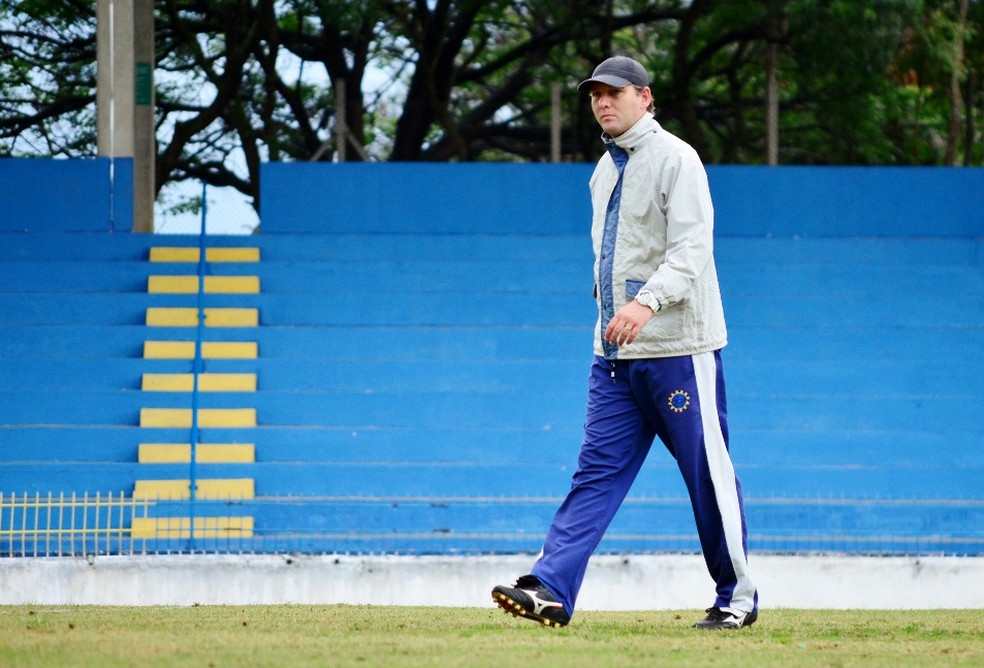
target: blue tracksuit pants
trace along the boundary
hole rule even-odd
[[[751,611],[757,604],[757,594],[747,571],[747,536],[741,489],[728,452],[727,406],[720,352],[709,352],[691,356],[629,360],[609,360],[597,356],[591,368],[584,439],[570,490],[549,528],[542,553],[531,570],[572,615],[588,561],[632,485],[657,435],[677,462],[689,492],[705,562],[716,587],[715,606]]]

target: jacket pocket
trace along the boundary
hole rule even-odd
[[[625,289],[627,300],[633,300],[645,284],[645,281],[632,280],[626,280]]]

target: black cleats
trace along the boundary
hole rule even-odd
[[[493,588],[492,593],[493,601],[508,614],[533,620],[550,627],[564,627],[569,623],[570,617],[551,592],[534,575],[524,575],[518,579],[513,587],[498,585]]]
[[[757,620],[758,614],[757,610],[746,612],[730,608],[711,607],[706,610],[707,616],[702,620],[694,624],[694,628],[718,630],[716,629],[734,629],[751,626]]]

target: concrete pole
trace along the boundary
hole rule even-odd
[[[133,157],[134,67],[133,0],[97,0],[97,142],[99,155],[112,158]]]
[[[113,221],[113,229],[132,229],[136,232],[153,232],[153,206],[155,198],[154,174],[153,81],[154,52],[153,17],[153,0],[97,0],[97,154],[110,158],[112,212],[130,209],[117,206],[116,198],[132,199],[133,221]],[[129,180],[117,179],[116,159],[130,159],[133,164],[133,191],[121,191],[116,186]]]
[[[156,153],[154,115],[155,104],[154,81],[155,58],[154,37],[154,0],[134,0],[134,49],[135,71],[134,146],[134,215],[133,232],[154,233],[154,207],[156,200],[155,167]]]

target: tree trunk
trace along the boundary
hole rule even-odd
[[[975,147],[976,129],[974,107],[975,92],[977,88],[976,78],[973,71],[969,71],[966,85],[965,104],[965,111],[966,119],[964,137],[964,153],[963,166],[969,166],[974,164],[975,154]]]
[[[950,108],[946,148],[944,162],[945,166],[955,166],[957,149],[961,139],[961,121],[964,106],[961,88],[961,75],[963,70],[964,54],[964,31],[966,26],[969,7],[969,0],[958,0],[958,14],[956,32],[953,45],[954,55],[948,94]]]
[[[674,50],[672,73],[672,88],[678,119],[682,128],[683,138],[692,145],[703,160],[708,161],[712,156],[707,156],[707,148],[699,120],[695,101],[692,92],[692,79],[695,73],[691,70],[690,57],[691,43],[695,24],[713,3],[707,0],[694,0],[682,18]]]
[[[768,2],[768,11],[766,35],[766,94],[765,117],[765,164],[774,166],[778,164],[779,122],[778,62],[779,56],[779,42],[781,35],[780,19],[775,10],[775,2]]]
[[[778,57],[778,45],[773,41],[769,41],[766,47],[766,95],[765,128],[766,165],[778,165],[778,118],[779,114],[777,69]]]

